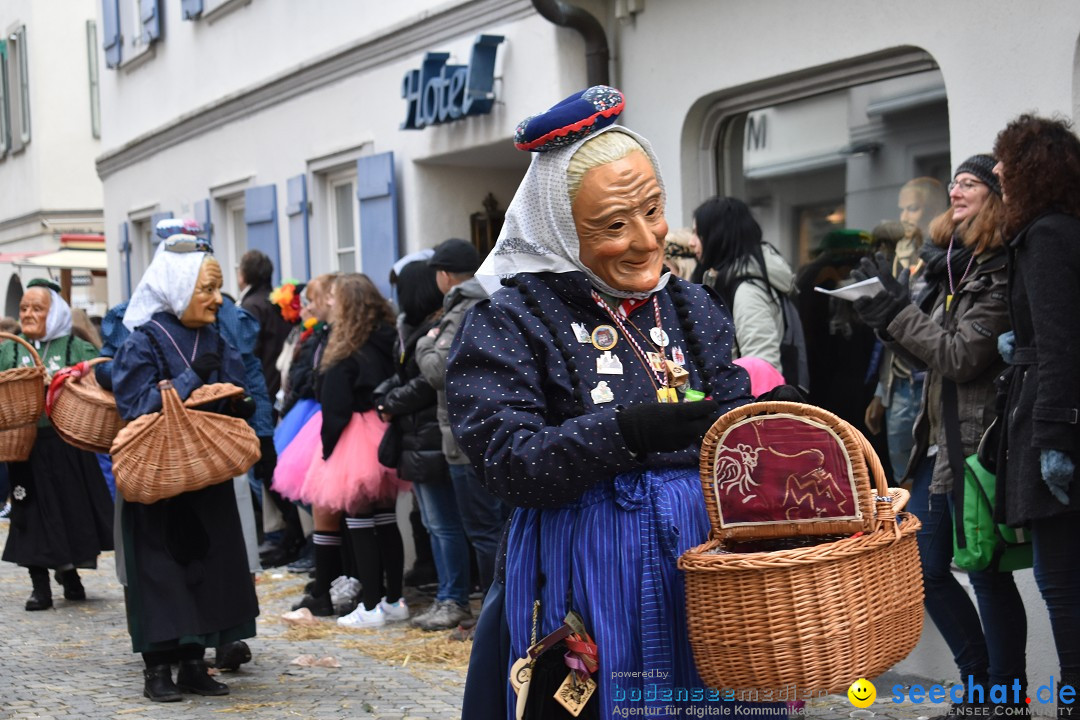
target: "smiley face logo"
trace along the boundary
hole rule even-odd
[[[866,708],[870,706],[876,698],[876,688],[871,682],[864,678],[859,678],[848,688],[848,697],[853,706],[860,708]]]

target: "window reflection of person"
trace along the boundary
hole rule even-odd
[[[912,430],[922,394],[922,373],[914,372],[902,359],[886,349],[882,355],[877,388],[865,414],[866,427],[875,435],[886,429],[890,463],[895,479],[905,475],[912,446]],[[891,267],[893,276],[898,278],[901,272],[918,268],[917,255],[924,238],[928,238],[930,221],[945,211],[948,204],[947,196],[940,182],[931,177],[918,177],[903,185],[898,194],[899,219],[905,233],[896,243]]]

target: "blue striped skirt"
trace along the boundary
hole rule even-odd
[[[572,603],[598,646],[599,668],[594,677],[598,684],[599,717],[610,717],[627,707],[696,707],[719,699],[719,692],[705,688],[696,671],[686,629],[684,584],[675,562],[683,552],[706,541],[710,528],[697,469],[684,468],[628,472],[590,488],[576,504],[552,510],[518,509],[513,516],[507,540],[506,607],[513,659],[524,657],[532,636],[532,608],[538,593],[542,604],[537,639],[557,629],[567,613],[567,591],[572,573]],[[508,685],[508,717],[513,720],[515,697]],[[547,579],[539,592],[536,580],[538,566]],[[787,716],[783,703],[776,707],[777,716]],[[737,705],[726,701],[727,714]]]

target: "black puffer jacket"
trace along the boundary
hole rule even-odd
[[[416,342],[438,323],[438,317],[429,317],[413,329],[401,316],[398,322],[398,339],[395,345],[396,373],[378,387],[375,392],[376,402],[383,413],[392,417],[391,421],[402,434],[402,452],[397,469],[400,477],[407,481],[421,483],[441,482],[448,479],[448,467],[442,449],[442,436],[437,415],[437,392],[421,374],[415,355]]]

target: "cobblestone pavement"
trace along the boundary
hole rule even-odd
[[[131,652],[126,626],[122,589],[115,577],[112,552],[102,556],[97,570],[80,572],[89,598],[86,602],[68,602],[54,581],[54,610],[27,613],[22,607],[31,589],[26,569],[0,562],[0,718],[112,718],[120,720],[188,718],[334,718],[446,720],[459,718],[467,657],[471,643],[451,642],[445,633],[425,633],[394,625],[375,630],[343,630],[327,618],[312,628],[290,627],[279,618],[300,595],[308,577],[273,571],[263,572],[258,585],[261,611],[257,637],[249,641],[254,659],[235,673],[223,672],[219,678],[230,686],[231,695],[212,699],[188,695],[179,703],[153,703],[142,696],[142,659]],[[304,654],[337,659],[341,668],[303,667],[289,663]],[[0,548],[6,540],[8,523],[0,521]]]
[[[279,618],[300,595],[307,578],[273,570],[262,573],[258,586],[261,610],[257,637],[249,642],[255,659],[235,673],[223,672],[219,678],[231,687],[231,695],[217,699],[186,695],[180,703],[157,704],[142,697],[142,658],[131,653],[126,629],[122,590],[115,578],[112,552],[102,556],[98,570],[81,572],[89,601],[67,602],[54,582],[54,610],[28,613],[22,608],[31,586],[25,569],[0,562],[0,718],[73,718],[125,720],[187,718],[269,718],[439,720],[459,718],[466,663],[471,643],[449,641],[446,633],[425,633],[394,624],[377,630],[343,630],[327,618],[312,627],[292,627]],[[892,704],[890,687],[910,679],[890,675],[875,679],[879,700],[865,710],[855,709],[844,694],[811,699],[793,718],[832,720],[887,718],[893,720],[922,720],[945,712],[947,705]],[[335,658],[341,668],[303,667],[291,663],[301,655]],[[0,547],[6,540],[7,522],[0,522]],[[410,596],[415,610],[423,599]]]

